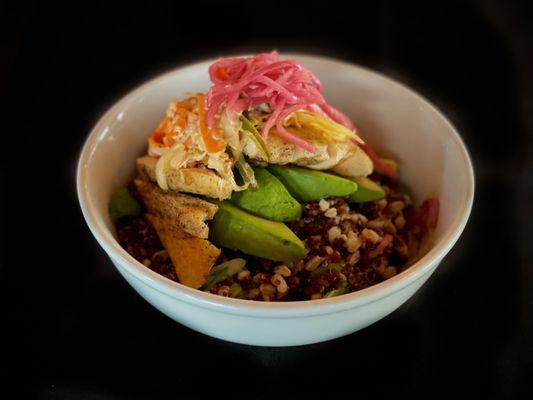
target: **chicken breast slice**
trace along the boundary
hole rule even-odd
[[[270,153],[270,164],[275,164],[279,165],[292,164],[318,170],[329,170],[345,177],[352,178],[367,176],[373,172],[373,164],[371,160],[363,150],[358,146],[349,141],[343,142],[332,142],[327,144],[320,142],[311,140],[317,150],[314,154],[302,149],[294,144],[287,142],[275,133],[271,133],[266,141],[267,147]],[[267,161],[261,151],[259,151],[255,143],[250,140],[246,144],[243,150],[245,155],[258,164],[266,165]]]
[[[273,131],[269,135],[265,142],[270,154],[270,158],[269,163],[263,154],[252,140],[247,141],[243,149],[243,153],[251,160],[260,165],[266,165],[267,163],[281,165],[289,164],[306,165],[314,164],[325,161],[329,159],[328,148],[327,144],[321,143],[314,143],[317,149],[315,153],[311,153],[293,144],[286,141]]]
[[[335,165],[331,167],[331,171],[348,178],[352,178],[365,177],[369,175],[373,172],[373,162],[364,151],[358,146],[354,146],[354,148],[342,159]]]
[[[221,200],[226,199],[230,197],[233,189],[233,183],[222,178],[213,171],[206,168],[183,168],[170,170],[167,175],[167,183],[170,190],[203,195]],[[136,160],[138,173],[156,183],[156,169],[157,159],[149,156],[143,156]]]

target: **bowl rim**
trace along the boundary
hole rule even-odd
[[[463,231],[470,215],[474,199],[475,183],[473,165],[468,151],[461,137],[451,122],[429,101],[417,92],[403,84],[381,73],[353,63],[324,56],[302,53],[282,53],[283,57],[295,57],[304,62],[308,60],[330,63],[332,67],[348,67],[367,77],[384,81],[396,89],[413,96],[444,122],[451,137],[459,148],[467,177],[467,187],[466,200],[457,212],[448,230],[439,241],[434,244],[428,253],[406,270],[387,280],[364,289],[344,295],[327,299],[280,302],[266,302],[228,298],[194,289],[168,279],[144,266],[123,249],[102,220],[97,218],[99,214],[90,200],[86,187],[87,167],[99,144],[105,136],[106,129],[115,115],[148,88],[172,76],[192,69],[203,68],[214,61],[214,59],[203,60],[174,68],[145,81],[124,95],[103,113],[91,130],[82,147],[77,164],[76,185],[78,198],[84,218],[93,235],[119,270],[161,293],[189,304],[229,314],[270,318],[288,318],[297,316],[301,317],[334,313],[371,303],[401,290],[430,273],[455,244]]]

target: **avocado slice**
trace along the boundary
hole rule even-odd
[[[264,168],[254,168],[254,172],[257,183],[257,187],[238,192],[234,192],[230,200],[234,204],[243,209],[254,214],[267,219],[277,221],[290,221],[299,220],[301,216],[302,207],[289,193],[280,181],[273,175]]]
[[[377,200],[385,197],[385,191],[380,185],[366,177],[361,177],[357,178],[354,178],[354,180],[358,185],[358,190],[349,195],[348,200],[350,202],[365,202]]]
[[[228,201],[216,203],[220,207],[211,224],[210,237],[214,244],[234,250],[239,250],[243,253],[276,261],[290,262],[302,259],[306,255],[307,251],[302,241],[284,224],[280,222],[271,221],[258,217],[240,209]]]
[[[333,196],[346,196],[357,190],[357,185],[354,181],[331,174],[319,171],[293,166],[287,166],[269,165],[268,170],[280,180],[294,197],[298,200],[304,202],[319,200]]]
[[[133,198],[126,187],[119,187],[113,194],[110,201],[109,208],[109,214],[112,221],[116,222],[119,218],[129,216],[133,217],[141,214],[141,207],[137,200]]]

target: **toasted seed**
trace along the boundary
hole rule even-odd
[[[357,213],[356,216],[357,214],[357,219],[364,223],[365,225],[368,221],[367,217],[362,214]]]
[[[268,296],[272,296],[276,293],[276,289],[272,284],[266,283],[264,283],[260,285],[259,289],[263,295]]]
[[[405,203],[399,200],[395,200],[397,201],[392,201],[388,206],[388,211],[393,214],[397,214],[401,212],[405,207]]]
[[[265,276],[265,274],[260,272],[255,275],[254,274],[253,281],[255,284],[259,283],[264,280]]]
[[[284,278],[279,274],[274,274],[272,278],[271,277],[271,282],[276,288],[279,293],[282,294],[286,293],[288,289],[288,286]]]
[[[282,264],[280,265],[279,265],[274,268],[274,272],[281,275],[282,276],[287,277],[291,276],[291,271],[286,265]]]
[[[324,212],[324,215],[329,218],[333,218],[337,216],[337,209],[333,207],[328,209]]]
[[[361,245],[361,241],[355,232],[351,231],[349,231],[347,237],[347,241],[346,239],[345,246],[346,248],[349,253],[353,253],[358,250]]]
[[[230,288],[229,286],[225,285],[220,287],[217,293],[218,295],[225,296],[225,297],[229,296]]]
[[[360,252],[357,250],[351,254],[350,255],[347,260],[347,263],[352,266],[356,264],[359,261],[360,257]]]
[[[385,221],[381,219],[375,219],[373,220],[372,220],[367,223],[367,227],[373,229],[382,229],[385,224]]]
[[[332,243],[338,238],[341,236],[341,229],[337,226],[332,226],[328,231],[328,240],[331,244]]]
[[[250,276],[250,271],[246,269],[245,269],[241,271],[237,274],[237,279],[239,280],[243,280]]]
[[[387,220],[383,228],[385,232],[395,235],[397,232],[397,230],[395,226],[391,221],[392,220]]]
[[[406,221],[403,215],[401,214],[394,219],[394,223],[397,229],[403,229],[406,223]]]
[[[374,230],[365,228],[362,232],[361,235],[364,240],[367,240],[374,244],[380,241],[380,237]]]
[[[306,263],[305,268],[308,271],[312,271],[316,269],[322,262],[323,261],[323,257],[318,256],[314,256],[313,258]]]
[[[299,260],[295,262],[294,263],[292,267],[295,273],[297,273],[304,269],[304,264],[303,260]]]
[[[319,206],[322,211],[326,211],[330,206],[330,204],[327,200],[323,199],[322,198],[319,202]]]
[[[387,200],[383,198],[383,199],[378,200],[376,203],[381,209],[385,208],[387,205]]]

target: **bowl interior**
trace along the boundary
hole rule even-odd
[[[473,193],[473,175],[468,155],[460,139],[446,119],[428,102],[405,87],[387,78],[363,68],[319,57],[297,55],[292,57],[311,69],[322,82],[326,99],[351,117],[365,140],[375,147],[383,156],[389,156],[399,161],[402,181],[410,188],[416,203],[429,196],[436,196],[440,199],[441,207],[434,243],[438,244],[463,227],[470,209]],[[208,61],[175,70],[152,80],[130,93],[112,107],[97,124],[86,143],[79,165],[79,187],[82,204],[92,230],[98,229],[112,240],[113,227],[107,212],[108,202],[112,191],[132,178],[135,170],[135,158],[145,152],[148,136],[162,117],[169,101],[199,91],[206,91],[209,86],[208,67],[212,61]]]

